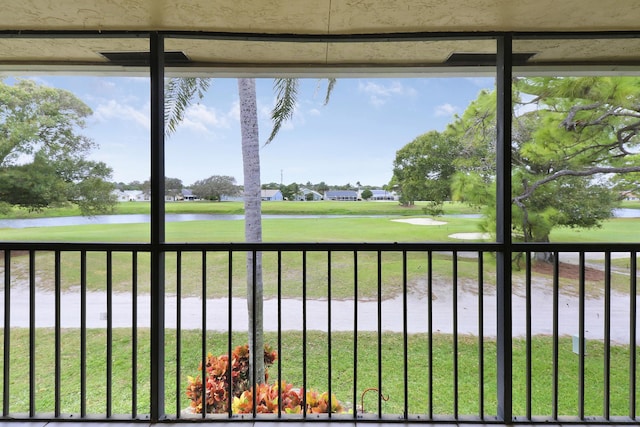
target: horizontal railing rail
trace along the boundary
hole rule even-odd
[[[637,289],[639,244],[441,243],[163,243],[2,243],[2,370],[2,418],[6,420],[36,419],[147,420],[152,410],[150,362],[155,356],[151,336],[159,326],[152,322],[151,252],[164,253],[164,381],[163,396],[165,420],[300,420],[426,422],[446,421],[505,422],[497,417],[497,286],[512,286],[513,422],[637,422]],[[249,342],[250,310],[258,302],[264,304],[264,339],[278,355],[269,371],[269,388],[270,404],[241,394],[239,388],[256,389],[224,358]],[[511,253],[514,267],[509,283],[497,283],[495,253]],[[258,269],[247,271],[247,256],[262,255],[263,295],[247,292],[247,284],[256,281]],[[305,411],[290,403],[292,396],[300,399]]]

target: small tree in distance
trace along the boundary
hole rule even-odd
[[[228,176],[214,175],[203,180],[196,181],[191,187],[193,194],[198,197],[205,200],[220,201],[223,196],[235,196],[240,194],[240,189],[236,184],[235,178]]]
[[[361,196],[363,200],[367,200],[368,201],[373,195],[372,191],[370,189],[366,189],[362,191]]]

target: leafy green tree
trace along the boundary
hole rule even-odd
[[[330,190],[330,187],[323,181],[322,181],[314,186],[314,190],[320,193],[320,194],[324,194],[325,192]]]
[[[301,193],[300,186],[296,183],[292,183],[288,185],[284,185],[280,186],[280,190],[282,194],[284,199],[289,200],[295,200],[296,196]]]
[[[261,187],[263,189],[280,189],[281,186],[282,185],[274,182],[269,182],[271,183],[262,184]]]
[[[184,187],[181,179],[175,178],[165,177],[165,195],[175,196],[179,195]],[[144,192],[145,194],[150,195],[151,191],[151,184],[150,180],[145,180],[142,184],[138,183],[138,181],[134,181],[128,185],[128,190],[139,190]]]
[[[70,92],[37,84],[30,80],[18,80],[13,86],[0,81],[0,196],[3,202],[31,209],[41,209],[66,203],[76,203],[83,214],[91,215],[110,211],[115,205],[115,196],[110,193],[116,187],[107,181],[113,171],[103,163],[86,160],[95,143],[77,131],[85,126],[85,118],[91,114],[90,108]]]
[[[419,136],[396,152],[396,157],[393,164],[393,175],[391,184],[400,194],[400,202],[404,205],[413,205],[416,200],[429,201],[439,204],[450,198],[451,179],[455,171],[454,161],[458,156],[458,139],[436,131],[432,131]]]
[[[226,195],[229,196],[234,196],[239,194],[240,190],[236,183],[235,177],[215,175],[203,180],[196,181],[191,187],[193,194],[204,200],[220,201],[222,196]]]
[[[611,178],[640,172],[639,136],[640,124],[640,80],[636,78],[616,77],[545,78],[520,79],[514,80],[514,114],[512,139],[513,227],[517,237],[525,241],[547,241],[554,227],[592,228],[600,226],[603,220],[610,217],[618,197]],[[459,172],[453,183],[454,194],[456,198],[478,204],[488,203],[493,210],[495,192],[490,191],[493,185],[495,157],[495,92],[483,92],[446,131],[461,141],[461,155],[456,162]]]
[[[370,189],[366,189],[362,191],[361,195],[362,199],[367,200],[371,199],[371,198],[373,195],[372,191]]]

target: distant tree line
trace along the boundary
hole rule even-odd
[[[237,185],[234,176],[214,175],[185,186],[179,178],[165,178],[165,195],[179,196],[187,188],[197,197],[202,200],[219,201],[225,196],[235,197],[242,195],[242,186]],[[366,200],[372,197],[372,190],[380,187],[363,185],[358,182],[354,185],[349,183],[342,185],[329,185],[324,182],[314,184],[307,180],[307,184],[297,183],[291,183],[286,185],[273,182],[261,185],[262,190],[280,190],[285,200],[293,200],[302,195],[303,188],[315,191],[321,194],[333,190],[345,190],[362,191],[362,197]],[[124,191],[130,190],[150,193],[150,180],[140,181],[135,180],[128,183],[120,182],[114,184],[115,188]],[[313,200],[313,195],[307,195],[307,200]]]

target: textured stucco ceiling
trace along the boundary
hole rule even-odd
[[[148,39],[133,36],[129,38],[17,38],[17,31],[161,31],[216,32],[321,36],[325,35],[380,34],[420,32],[466,32],[473,38],[482,32],[524,32],[639,31],[640,1],[636,0],[83,0],[4,0],[0,17],[0,40],[0,68],[43,67],[58,65],[98,65],[108,62],[99,52],[148,51]],[[435,41],[339,42],[220,40],[167,38],[165,48],[184,52],[194,64],[203,67],[283,66],[316,68],[327,67],[394,66],[439,67],[454,53],[496,53],[495,41],[484,39]],[[633,66],[640,64],[640,39],[630,38],[623,39],[547,40],[514,39],[513,51],[531,53],[530,64],[546,65],[561,64],[597,64]]]

